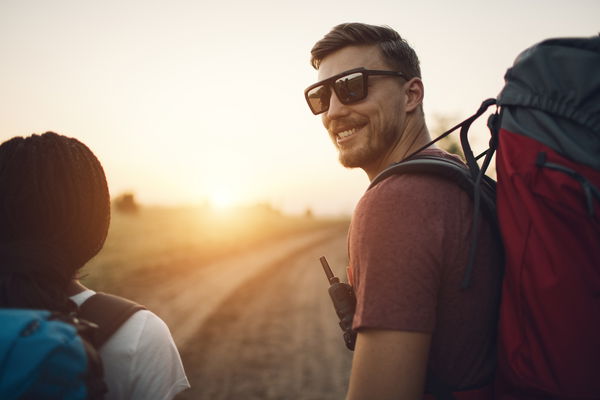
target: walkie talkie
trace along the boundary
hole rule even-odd
[[[356,332],[352,329],[352,325],[356,304],[356,299],[353,288],[348,284],[341,282],[333,273],[324,255],[320,260],[330,285],[328,291],[333,303],[337,315],[340,320],[339,325],[343,332],[343,336],[346,347],[350,350],[354,350],[356,338]]]

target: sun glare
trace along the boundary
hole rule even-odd
[[[224,210],[233,207],[236,200],[234,195],[230,192],[223,189],[219,189],[212,193],[210,197],[210,202],[212,206],[219,210]]]

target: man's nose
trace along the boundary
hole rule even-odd
[[[330,97],[329,105],[329,109],[326,113],[328,118],[335,119],[345,115],[349,112],[347,106],[342,103],[339,99],[336,93],[332,90]]]

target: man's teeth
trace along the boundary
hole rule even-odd
[[[354,128],[338,133],[338,137],[343,138],[347,137],[355,133],[356,129],[357,128]]]

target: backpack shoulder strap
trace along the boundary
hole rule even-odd
[[[467,166],[459,162],[449,159],[433,156],[428,156],[418,155],[410,159],[393,164],[377,175],[370,184],[368,189],[370,189],[382,181],[390,176],[409,173],[416,174],[430,174],[442,177],[454,182],[473,199],[475,194],[475,182]],[[481,182],[482,205],[483,203],[482,212],[495,223],[496,215],[495,188],[496,182],[485,174]]]
[[[99,349],[116,331],[128,318],[138,311],[146,309],[146,307],[128,299],[118,296],[101,292],[97,292],[83,303],[79,309],[78,313],[78,317],[98,325],[98,329],[95,329],[90,340],[95,347]]]
[[[469,180],[469,172],[466,166],[450,159],[443,158],[435,156],[417,155],[410,159],[392,164],[376,176],[370,184],[369,189],[373,187],[385,179],[392,175],[408,173],[421,173],[439,175],[454,181],[463,189],[469,189],[473,187]]]
[[[478,224],[480,211],[492,225],[492,230],[497,241],[501,243],[499,228],[496,211],[496,181],[481,172],[475,177],[471,170],[462,163],[448,159],[435,156],[415,155],[408,159],[391,165],[375,177],[369,186],[368,190],[387,178],[393,175],[410,173],[415,174],[429,174],[439,176],[454,182],[471,197],[474,203],[472,235],[469,253],[469,259],[461,288],[466,290],[470,285],[471,277],[478,240]]]

